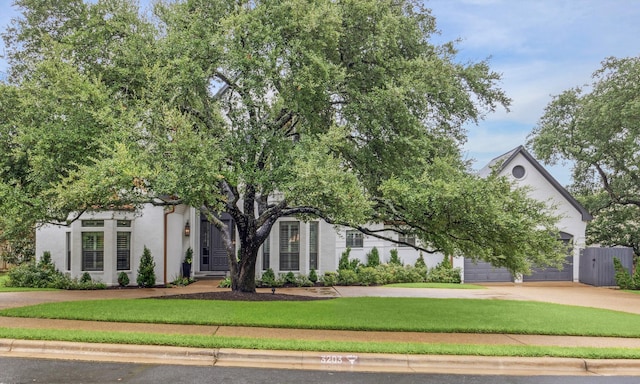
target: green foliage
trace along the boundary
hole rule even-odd
[[[218,286],[220,288],[230,288],[232,285],[231,277],[228,276],[221,280]]]
[[[391,249],[390,251],[390,255],[389,264],[398,265],[402,266],[403,264],[402,260],[399,258],[397,249]]]
[[[432,269],[428,270],[426,281],[428,282],[441,283],[461,283],[461,272],[460,268],[453,268],[449,258],[445,256],[442,261],[442,262]]]
[[[177,278],[170,283],[173,286],[187,286],[195,282],[195,279],[191,278],[183,277],[181,276]]]
[[[92,278],[90,274],[88,272],[84,272],[81,276],[80,281],[80,283],[84,284],[92,282]]]
[[[84,281],[70,278],[70,276],[59,271],[51,261],[51,256],[49,252],[45,252],[38,263],[26,263],[16,266],[9,270],[8,278],[4,286],[11,287],[48,288],[76,290],[101,289],[107,288],[105,284],[100,282]]]
[[[309,279],[311,282],[315,284],[318,280],[318,278],[317,273],[315,269],[311,269],[310,273],[309,274]]]
[[[349,257],[351,249],[347,246],[346,250],[341,253],[341,256],[339,260],[338,266],[338,270],[346,270],[351,268]]]
[[[144,248],[139,267],[137,272],[137,276],[136,280],[138,285],[141,287],[151,287],[155,286],[156,281],[155,270],[155,261],[154,261],[150,251],[145,245]]]
[[[366,266],[369,267],[377,267],[380,263],[380,258],[378,250],[375,246],[371,249],[371,251],[367,253],[367,261]]]
[[[343,285],[347,286],[352,285],[359,283],[358,275],[355,270],[349,269],[342,269],[338,271],[337,276],[337,284],[339,285]]]
[[[362,285],[366,286],[373,285],[378,285],[382,283],[378,270],[375,267],[367,266],[359,269],[357,274],[358,282]]]
[[[130,280],[127,273],[125,272],[120,272],[118,275],[118,283],[121,287],[125,287],[129,285],[130,281]]]
[[[325,273],[322,277],[322,282],[324,286],[332,286],[337,285],[338,278],[336,272],[325,272]]]
[[[225,211],[245,218],[255,231],[240,231],[237,240],[244,257],[229,254],[237,290],[250,290],[253,277],[238,274],[253,273],[262,237],[280,217],[299,215],[366,230],[368,223],[388,221],[411,227],[425,248],[442,249],[449,254],[470,254],[517,272],[526,272],[531,262],[541,265],[562,261],[542,234],[548,238],[550,217],[523,194],[509,194],[509,182],[483,181],[471,174],[460,152],[466,125],[511,102],[499,87],[500,78],[485,61],[460,63],[454,43],[436,43],[432,38],[437,32],[435,19],[426,9],[409,0],[308,1],[304,0],[239,2],[212,0],[194,7],[194,2],[157,2],[152,19],[128,1],[97,0],[89,2],[21,2],[23,15],[6,34],[9,82],[0,84],[0,208],[0,232],[16,236],[40,222],[64,222],[88,207],[136,206],[172,195],[179,202],[211,212]],[[282,195],[276,209],[253,211],[277,191]],[[358,270],[357,260],[338,269]],[[222,233],[230,245],[232,229]]]
[[[640,158],[636,155],[640,150],[640,120],[638,116],[638,101],[640,97],[640,56],[623,58],[610,57],[603,60],[600,68],[593,73],[591,83],[580,87],[574,87],[556,95],[548,105],[531,135],[529,143],[538,158],[551,164],[566,160],[573,165],[573,183],[570,189],[577,196],[594,218],[587,226],[587,241],[608,246],[624,246],[633,247],[635,256],[640,255],[640,191],[637,187],[637,181],[640,176]]]
[[[422,252],[420,252],[419,256],[414,265],[414,267],[422,269],[422,268],[426,269],[427,268]]]
[[[193,258],[193,249],[190,247],[188,247],[185,254],[184,263],[191,264],[192,264]]]
[[[302,275],[300,275],[296,277],[295,285],[298,287],[310,287],[314,285],[314,283],[310,280],[308,276]]]
[[[614,277],[617,285],[621,289],[636,289],[636,285],[632,276],[624,267],[621,262],[619,258],[615,257],[614,256],[613,261],[614,269],[615,273]]]
[[[289,284],[295,285],[296,283],[296,278],[295,274],[291,271],[290,271],[285,274],[284,273],[283,279],[284,283]]]

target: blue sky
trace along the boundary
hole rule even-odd
[[[436,18],[441,33],[434,41],[462,40],[458,45],[460,61],[477,61],[489,58],[492,69],[503,75],[501,86],[513,101],[510,113],[501,110],[489,115],[476,126],[468,126],[469,138],[464,148],[466,157],[474,160],[474,168],[481,168],[493,158],[523,144],[553,96],[567,89],[588,83],[593,72],[599,68],[602,60],[609,56],[623,57],[640,55],[640,0],[426,0],[425,4]],[[17,15],[11,0],[0,0],[0,27],[3,31],[11,18]],[[547,169],[563,186],[570,183],[570,165],[557,165]],[[0,71],[6,71],[6,63],[0,59]],[[0,52],[4,52],[3,46],[0,41]]]

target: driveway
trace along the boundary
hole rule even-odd
[[[341,297],[369,296],[392,297],[462,298],[473,299],[492,299],[515,300],[537,301],[561,304],[600,308],[632,313],[640,315],[640,294],[629,293],[608,287],[595,287],[581,283],[567,282],[529,282],[525,283],[507,283],[481,284],[487,289],[430,289],[408,288],[366,287],[334,287]]]

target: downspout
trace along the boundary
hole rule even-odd
[[[171,211],[165,211],[164,216],[164,233],[163,256],[163,277],[164,285],[167,286],[167,256],[168,250],[167,252],[168,242],[168,215],[175,212],[175,207],[173,204],[171,207]]]

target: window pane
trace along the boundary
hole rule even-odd
[[[264,242],[263,245],[263,258],[262,262],[263,270],[266,270],[270,268],[270,236],[268,236]]]
[[[82,220],[82,226],[85,227],[104,227],[104,220]]]
[[[398,240],[401,242],[407,243],[411,245],[415,245],[416,241],[415,235],[399,235],[399,236]],[[399,244],[400,247],[407,247],[410,245],[404,244]]]
[[[318,222],[310,222],[309,225],[309,268],[316,270],[318,269]]]
[[[354,230],[347,230],[346,235],[346,246],[350,248],[362,248],[363,246],[363,235],[361,232]]]
[[[82,232],[82,271],[102,271],[103,269],[104,236],[102,232]]]
[[[118,220],[117,223],[117,227],[131,227],[131,221],[129,220]]]
[[[280,270],[299,270],[299,222],[280,222],[280,239],[279,243],[280,247]]]
[[[71,234],[70,232],[66,232],[66,269],[67,271],[71,270]]]
[[[117,232],[117,270],[129,270],[130,268],[131,232]]]

